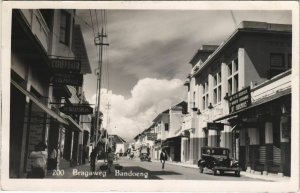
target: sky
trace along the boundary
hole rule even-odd
[[[241,21],[259,21],[273,23],[291,24],[292,20],[291,12],[287,11],[239,11],[221,10],[215,11],[189,10],[106,10],[106,22],[105,29],[107,36],[104,41],[110,45],[105,47],[103,53],[103,69],[101,105],[100,109],[104,114],[103,126],[111,133],[119,135],[128,141],[132,141],[133,137],[149,127],[156,116],[161,112],[172,106],[186,99],[187,89],[182,85],[186,77],[190,72],[192,66],[188,63],[202,44],[219,45],[227,39]],[[93,21],[95,34],[101,29],[102,17],[101,11],[77,10],[77,21],[81,26],[93,74],[85,75],[83,88],[86,98],[91,104],[95,104],[96,88],[96,76],[94,72],[98,64],[98,52],[94,43],[94,35],[92,26],[91,15]],[[96,13],[97,13],[99,25],[96,24]],[[106,106],[110,105],[109,111]]]

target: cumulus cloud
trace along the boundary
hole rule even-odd
[[[138,81],[131,91],[131,97],[127,98],[121,95],[118,95],[104,89],[102,89],[101,102],[101,106],[100,108],[104,115],[103,118],[103,127],[107,128],[107,123],[109,122],[108,128],[109,132],[120,135],[128,140],[132,140],[138,133],[147,128],[158,114],[171,106],[184,100],[185,96],[185,90],[183,87],[183,82],[178,79],[170,79],[172,80],[161,79],[145,78]],[[94,95],[91,102],[95,102],[96,97]],[[108,111],[108,103],[110,107]]]

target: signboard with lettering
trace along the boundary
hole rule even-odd
[[[157,133],[147,133],[146,136],[147,134],[147,139],[153,141],[155,141],[157,138]]]
[[[54,73],[50,82],[57,85],[65,85],[78,86],[82,86],[83,80],[83,75],[81,74],[75,74],[59,73]]]
[[[229,110],[231,114],[232,113],[250,106],[251,104],[251,94],[250,87],[247,87],[243,89],[232,95],[228,97],[229,106]]]
[[[210,130],[224,130],[224,124],[222,123],[207,123],[207,129]]]
[[[81,69],[81,62],[80,60],[68,59],[50,59],[50,63],[49,64],[51,68],[54,72],[67,72],[80,73]]]
[[[61,106],[59,110],[65,114],[69,115],[72,114],[78,114],[83,115],[92,114],[93,112],[93,108],[89,107],[91,106],[83,105],[66,105],[62,107]]]

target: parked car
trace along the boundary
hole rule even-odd
[[[201,150],[201,158],[198,162],[198,166],[201,174],[202,172],[203,174],[204,168],[206,168],[211,169],[214,175],[216,175],[218,171],[222,176],[225,172],[234,172],[236,176],[240,176],[240,172],[241,168],[239,166],[239,162],[233,159],[229,158],[229,152],[230,152],[228,148],[212,147],[202,147]]]

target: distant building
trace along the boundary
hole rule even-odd
[[[180,133],[181,129],[181,125],[183,118],[184,114],[186,114],[187,110],[187,103],[183,101],[173,106],[157,115],[154,119],[152,125],[134,138],[136,141],[137,146],[146,146],[150,148],[150,156],[154,159],[159,159],[162,148],[165,148],[168,154],[171,161],[181,161],[181,137]]]
[[[290,162],[291,102],[291,91],[292,41],[291,25],[273,24],[269,23],[244,21],[237,28],[228,39],[219,46],[203,46],[194,56],[190,62],[192,69],[185,82],[188,90],[188,114],[185,116],[181,131],[185,139],[183,146],[185,152],[185,162],[196,164],[200,156],[200,147],[207,146],[228,147],[231,151],[231,156],[240,161],[243,169],[250,171],[259,171],[263,173],[276,173],[290,175]]]
[[[117,135],[109,135],[109,139],[112,141],[113,145],[114,147],[115,145],[115,153],[119,154],[121,157],[127,150],[129,145],[124,139]]]

